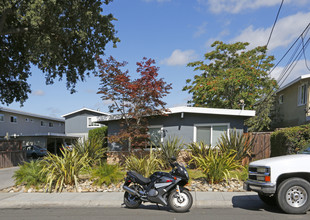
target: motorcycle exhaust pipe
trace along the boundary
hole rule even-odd
[[[132,195],[139,197],[141,197],[140,194],[131,188],[127,186],[124,185],[123,188],[124,190]]]

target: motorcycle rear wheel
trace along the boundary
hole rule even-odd
[[[179,193],[175,190],[171,192],[168,198],[168,204],[172,210],[173,209],[176,212],[182,213],[180,212],[186,212],[191,208],[193,201],[193,199],[191,193],[186,189],[184,189]]]
[[[124,203],[128,208],[135,209],[139,207],[142,202],[143,201],[136,196],[129,194],[131,193],[125,192],[124,195]],[[134,185],[129,187],[135,190],[138,190],[135,188],[139,188]]]

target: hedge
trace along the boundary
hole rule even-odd
[[[272,133],[270,141],[271,141],[271,157],[284,155],[291,154],[295,154],[299,151],[305,148],[305,147],[310,141],[310,124],[306,124],[308,125],[303,125],[294,127],[281,129]]]
[[[102,140],[102,145],[103,147],[107,147],[107,131],[108,127],[104,126],[104,127],[97,128],[90,130],[89,130],[88,134],[88,138],[91,139]]]

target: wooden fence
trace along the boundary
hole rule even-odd
[[[253,132],[248,134],[252,137],[254,146],[253,145],[252,154],[250,160],[257,160],[261,159],[268,158],[270,157],[271,151],[270,137],[272,132]]]
[[[2,140],[0,142],[0,168],[4,168],[9,167],[16,166],[24,162],[27,154],[22,150],[22,145],[20,141]]]

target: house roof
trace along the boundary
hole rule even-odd
[[[304,79],[306,79],[310,78],[310,74],[306,74],[306,75],[299,76],[299,77],[285,85],[277,90],[277,93],[283,90],[296,83]]]
[[[224,115],[235,116],[251,117],[255,116],[255,110],[228,109],[212,108],[198,107],[194,107],[180,106],[182,107],[177,107],[169,108],[170,111],[165,113],[168,114],[186,113],[201,114]],[[118,114],[116,115],[102,116],[98,118],[97,122],[104,122],[117,120],[121,119],[122,115]]]
[[[60,118],[53,117],[40,115],[38,114],[30,113],[22,111],[12,109],[3,107],[0,107],[0,112],[7,112],[9,113],[22,115],[27,116],[38,118],[50,120],[54,121],[63,122],[64,122],[64,119]]]
[[[250,117],[255,116],[255,110],[250,110],[232,109],[226,109],[214,108],[196,107],[192,107],[183,106],[179,107],[176,107],[170,108],[171,114],[178,113],[188,113],[207,114],[222,115],[241,116]]]
[[[70,115],[78,113],[83,111],[87,111],[103,115],[111,115],[108,113],[102,112],[94,110],[87,108],[84,108],[77,110],[70,113],[68,113],[64,115],[62,115],[62,117],[66,117]]]

